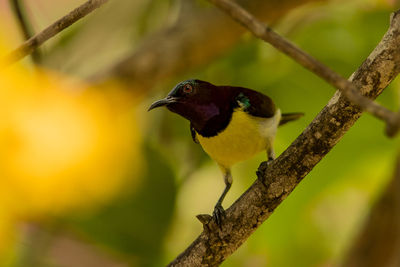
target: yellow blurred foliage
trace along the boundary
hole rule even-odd
[[[4,210],[0,209],[0,266],[4,266],[13,256],[14,251],[14,247],[12,245],[16,239],[15,228],[16,230],[15,220],[14,220],[9,216],[10,214],[5,213]]]
[[[0,112],[2,116],[0,123],[0,178],[0,200],[13,210],[24,214],[62,210],[66,208],[101,199],[113,192],[120,181],[131,153],[137,148],[137,129],[134,129],[134,116],[116,91],[81,87],[77,85],[71,86],[61,78],[42,71],[33,73],[18,70],[0,74]]]
[[[140,156],[140,137],[137,126],[134,97],[121,89],[115,84],[110,83],[97,88],[46,70],[30,70],[19,64],[0,70],[0,251],[9,238],[3,235],[9,235],[9,222],[58,214],[78,208],[96,207],[117,193],[124,185],[135,186],[138,181],[141,163]]]

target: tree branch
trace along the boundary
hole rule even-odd
[[[280,51],[293,59],[298,63],[320,77],[339,90],[351,101],[356,104],[364,110],[386,122],[386,132],[388,136],[394,136],[400,128],[400,114],[391,111],[361,94],[356,86],[340,75],[299,48],[295,45],[278,34],[269,27],[264,25],[247,11],[231,0],[209,0],[245,27],[257,37],[269,43]]]
[[[259,178],[226,212],[226,216],[221,227],[217,227],[210,215],[203,215],[199,217],[204,226],[204,230],[196,240],[168,266],[217,266],[238,248],[257,228],[263,222],[272,214],[275,209],[294,189],[313,168],[340,140],[343,136],[362,114],[362,110],[337,91],[333,97],[304,131],[280,156],[269,165],[261,164],[257,173]],[[396,77],[400,70],[400,12],[392,14],[391,26],[378,45],[370,55],[350,78],[351,82],[361,90],[362,94],[372,99],[376,98],[391,81]]]
[[[23,0],[11,0],[9,1],[22,32],[25,40],[28,40],[32,35],[33,37],[33,31],[31,28],[27,18],[26,11],[24,7]],[[32,58],[33,62],[38,63],[39,63],[41,59],[41,54],[40,56],[39,50],[36,50],[32,51]]]
[[[218,10],[196,6],[197,8],[181,14],[180,19],[172,26],[160,30],[144,39],[134,52],[114,65],[97,74],[90,78],[91,81],[100,82],[110,79],[117,79],[125,83],[130,90],[139,90],[148,92],[156,83],[185,72],[192,68],[204,65],[232,48],[240,39],[244,31],[230,19],[220,15]],[[316,0],[286,0],[276,1],[254,0],[238,0],[241,4],[270,23],[274,22],[281,18],[288,12],[297,6]]]
[[[6,64],[12,64],[30,54],[38,47],[46,41],[68,27],[80,19],[84,17],[100,6],[107,2],[109,0],[89,0],[49,26],[41,32],[30,38],[21,45],[16,49],[6,56],[5,61]]]

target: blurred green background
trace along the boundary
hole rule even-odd
[[[275,145],[277,156],[297,137],[334,94],[332,87],[268,45],[254,38],[248,33],[238,33],[239,39],[231,38],[229,48],[207,57],[195,56],[199,49],[213,50],[215,43],[224,40],[210,39],[211,44],[196,39],[195,20],[205,20],[215,8],[205,1],[185,0],[120,0],[111,2],[67,30],[41,48],[41,67],[46,71],[57,72],[74,79],[90,81],[133,52],[151,50],[153,46],[182,42],[178,31],[164,36],[161,43],[153,44],[150,40],[176,23],[181,23],[179,30],[192,32],[193,38],[185,48],[186,55],[168,55],[184,66],[173,68],[164,61],[160,62],[150,56],[149,62],[172,70],[146,72],[146,60],[136,72],[139,82],[119,74],[110,75],[103,84],[91,89],[103,92],[101,88],[109,86],[122,92],[119,97],[128,99],[125,113],[130,114],[124,122],[135,124],[140,135],[138,143],[130,144],[138,153],[124,157],[125,165],[115,168],[124,168],[119,179],[140,181],[125,183],[103,200],[66,209],[58,212],[42,211],[27,216],[19,214],[10,219],[11,238],[5,238],[1,253],[4,266],[165,266],[189,245],[203,229],[195,218],[197,214],[210,213],[224,186],[219,169],[191,139],[188,122],[166,110],[145,112],[151,102],[164,96],[182,79],[197,78],[214,83],[252,88],[269,95],[283,112],[303,112],[307,115],[300,120],[284,126],[279,130]],[[335,147],[302,182],[274,213],[222,266],[267,266],[278,267],[339,266],[346,256],[372,205],[382,192],[392,175],[399,140],[385,138],[383,123],[366,113]],[[274,29],[345,77],[349,77],[371,52],[388,28],[390,13],[400,6],[398,2],[389,0],[349,0],[313,1],[292,7],[288,1],[272,1],[274,6],[286,5],[285,9],[272,19]],[[24,4],[25,14],[35,33],[84,1],[25,0]],[[233,186],[223,204],[226,208],[245,191],[256,178],[255,171],[265,157],[263,153],[253,159],[239,164],[233,168]],[[0,0],[3,27],[8,30],[10,47],[19,43],[23,38],[9,5],[10,1]],[[395,80],[377,100],[394,111],[399,107],[399,82]],[[111,175],[101,180],[92,180],[100,188],[110,186],[102,180],[116,179]],[[215,26],[223,39],[227,25],[220,23]],[[35,72],[30,58],[21,64],[31,72]],[[257,15],[260,19],[264,19],[261,7]],[[118,161],[119,153],[109,155]],[[217,16],[227,16],[218,11]],[[99,163],[97,169],[103,172]],[[53,188],[62,191],[63,187]]]

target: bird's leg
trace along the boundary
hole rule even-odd
[[[266,151],[268,160],[261,163],[256,173],[257,175],[257,179],[261,181],[265,186],[266,184],[263,175],[268,168],[268,167],[272,162],[275,158],[275,155],[274,150],[272,144],[270,144],[269,146],[268,144]]]
[[[214,208],[213,215],[213,217],[217,225],[221,226],[222,218],[225,217],[225,211],[222,206],[222,203],[224,199],[232,184],[232,177],[229,169],[225,169],[224,167],[223,171],[224,175],[225,188],[223,192],[217,202]]]
[[[275,154],[272,144],[266,149],[267,153],[268,160],[267,162],[269,163],[275,159]]]

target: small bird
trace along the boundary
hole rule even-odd
[[[273,102],[268,96],[253,90],[241,87],[225,86],[217,86],[208,82],[194,79],[181,82],[163,99],[156,101],[149,107],[149,111],[158,107],[165,106],[171,111],[180,115],[190,121],[190,132],[195,143],[199,143],[207,154],[218,164],[223,174],[225,188],[218,200],[213,211],[213,218],[219,226],[225,213],[222,204],[223,200],[232,185],[231,166],[238,162],[246,160],[262,151],[266,151],[269,162],[275,159],[273,144],[278,126],[301,117],[304,113],[293,113],[281,114],[280,110],[276,108]]]

